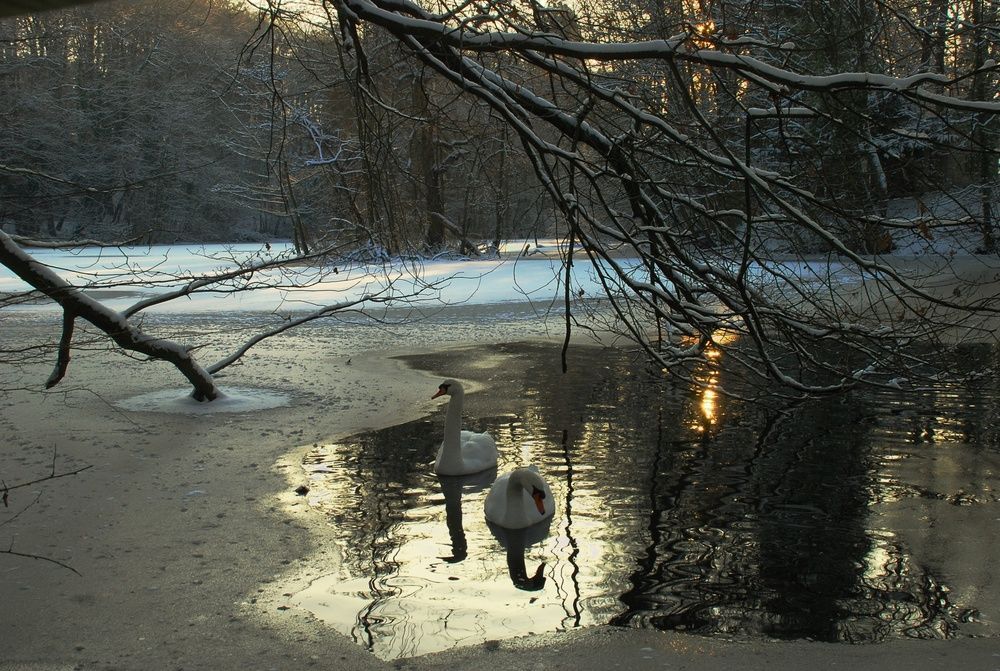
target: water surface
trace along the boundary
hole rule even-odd
[[[397,658],[491,640],[598,624],[653,628],[732,638],[802,639],[861,643],[893,639],[999,635],[1000,571],[991,563],[993,540],[1000,524],[996,388],[947,388],[910,396],[868,392],[781,408],[767,408],[724,397],[712,386],[689,392],[648,371],[618,350],[583,350],[568,375],[559,373],[551,346],[525,345],[473,349],[418,361],[428,370],[473,368],[488,380],[484,394],[467,397],[466,428],[491,431],[501,450],[500,472],[533,463],[548,480],[558,505],[552,522],[512,538],[489,527],[482,516],[483,499],[496,472],[465,478],[438,478],[431,470],[443,427],[443,407],[430,418],[316,447],[303,464],[310,475],[310,503],[327,516],[343,558],[338,570],[317,580],[292,600],[385,659]]]

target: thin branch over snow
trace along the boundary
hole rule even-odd
[[[4,508],[9,507],[11,499],[10,492],[56,479],[77,475],[92,467],[89,465],[58,473],[56,469],[57,451],[53,450],[50,472],[46,475],[32,480],[9,485],[4,481],[0,479],[0,494]],[[17,551],[13,550],[13,539],[7,549],[0,550],[0,554],[4,554],[17,557],[45,561],[59,566],[80,575],[79,571],[66,563],[48,556],[37,554]],[[0,527],[10,525],[39,500],[41,494],[37,494],[34,499],[0,523]]]
[[[172,363],[188,380],[194,388],[194,396],[200,400],[212,400],[219,395],[211,376],[191,357],[190,349],[168,340],[151,337],[129,322],[127,317],[113,310],[69,284],[50,269],[25,252],[5,233],[0,230],[0,261],[26,282],[37,289],[62,306],[66,319],[83,318],[101,330],[123,348]]]
[[[333,245],[309,255],[258,255],[249,259],[217,258],[221,262],[230,263],[235,267],[195,276],[185,281],[180,271],[168,273],[159,268],[165,260],[150,268],[129,264],[119,271],[125,278],[113,282],[91,283],[85,289],[72,285],[17,245],[12,237],[0,231],[0,262],[26,282],[61,306],[63,314],[62,334],[56,349],[56,363],[44,386],[51,389],[65,377],[70,363],[76,319],[84,318],[124,349],[173,364],[191,383],[194,397],[199,400],[213,400],[220,395],[213,376],[240,359],[253,347],[263,341],[306,323],[342,312],[391,301],[410,301],[435,288],[435,284],[414,282],[413,288],[403,291],[396,289],[397,278],[383,268],[384,281],[369,289],[371,268],[365,267],[359,277],[352,277],[351,266],[327,266],[327,257],[338,249]],[[150,336],[130,320],[149,308],[204,292],[231,294],[277,288],[291,292],[323,281],[328,277],[337,277],[338,284],[331,291],[354,293],[363,290],[361,294],[319,307],[303,315],[287,318],[279,325],[260,332],[208,367],[202,367],[194,358],[194,348],[167,339]],[[96,288],[142,286],[155,274],[160,284],[181,282],[178,288],[163,290],[120,311],[112,309],[86,293]]]

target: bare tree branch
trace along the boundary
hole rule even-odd
[[[141,353],[154,358],[170,362],[187,378],[194,388],[194,396],[200,400],[214,400],[219,394],[211,377],[192,357],[189,349],[167,340],[151,337],[133,325],[124,317],[74,287],[26,253],[5,233],[0,230],[0,262],[14,272],[23,280],[36,288],[58,303],[68,312],[85,319],[104,332],[123,348]]]
[[[62,332],[59,344],[56,365],[52,373],[45,383],[45,388],[50,389],[61,381],[65,375],[71,358],[71,349],[76,315],[68,309],[64,309],[63,313]]]
[[[11,491],[35,485],[41,483],[69,476],[74,476],[89,469],[91,465],[85,466],[61,473],[56,471],[56,462],[57,454],[54,448],[50,472],[45,476],[28,481],[10,485],[0,479],[0,493],[2,493],[2,502],[5,508],[9,507]],[[20,552],[13,549],[13,539],[10,546],[4,550],[0,550],[0,554],[5,554],[18,557],[46,561],[52,563],[80,575],[76,569],[66,563],[47,556],[31,553]],[[0,527],[13,523],[17,519],[40,499],[40,493],[34,499],[15,513],[0,523]]]
[[[728,361],[763,380],[773,380],[798,394],[834,393],[862,383],[896,385],[903,377],[934,379],[933,353],[912,348],[917,341],[933,342],[959,328],[968,337],[991,336],[986,320],[1000,314],[997,291],[974,297],[937,290],[927,278],[854,244],[844,232],[898,228],[911,231],[927,222],[893,221],[884,213],[885,186],[878,193],[884,210],[877,215],[847,207],[794,174],[751,163],[751,128],[765,128],[767,118],[775,117],[783,134],[784,123],[826,125],[855,140],[875,173],[884,176],[871,128],[884,125],[868,106],[882,98],[930,110],[959,138],[970,138],[972,150],[997,153],[960,126],[968,115],[1000,116],[1000,104],[993,98],[965,96],[960,86],[966,78],[997,72],[996,62],[983,62],[953,76],[927,71],[902,76],[861,71],[813,74],[757,58],[751,51],[781,53],[787,47],[756,39],[712,34],[690,24],[685,31],[660,40],[579,39],[564,30],[541,29],[488,3],[481,18],[433,13],[407,0],[338,0],[340,20],[375,25],[387,30],[419,60],[466,95],[483,101],[518,135],[542,184],[561,213],[571,245],[578,244],[592,262],[620,328],[671,372],[709,352],[724,353]],[[836,263],[798,267],[775,258],[764,236],[781,225],[794,228],[835,254]],[[671,95],[660,98],[631,93],[626,87],[662,83]],[[725,81],[728,85],[697,100],[694,81]],[[743,207],[716,205],[716,192],[739,191]],[[822,358],[816,347],[841,346],[858,357]],[[850,295],[842,276],[863,287],[868,296]],[[692,244],[701,230],[716,238],[712,246]],[[923,137],[889,128],[886,132],[910,139]],[[638,73],[633,80],[617,74],[630,68]],[[664,340],[661,324],[669,325],[670,336]]]

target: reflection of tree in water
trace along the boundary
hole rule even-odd
[[[650,542],[631,579],[634,587],[621,597],[628,610],[613,619],[614,624],[690,631],[838,641],[878,641],[901,635],[926,637],[946,635],[951,617],[945,592],[932,575],[911,564],[902,547],[873,537],[868,527],[874,467],[865,400],[848,397],[806,404],[775,414],[728,399],[726,411],[714,410],[728,422],[706,441],[684,441],[669,433],[673,426],[698,413],[699,399],[691,398],[675,415],[661,410],[657,417],[653,464],[648,481],[650,507],[648,531]]]
[[[417,422],[359,435],[346,442],[323,446],[305,457],[306,467],[323,474],[323,488],[331,494],[318,501],[318,506],[351,542],[345,549],[348,557],[363,563],[370,562],[373,553],[383,562],[390,554],[392,528],[403,520],[407,508],[419,499],[419,492],[437,481],[426,467],[432,460],[437,446],[429,439],[434,428],[430,421]]]
[[[589,366],[563,376],[544,347],[518,349],[525,371],[506,382],[529,400],[500,406],[517,414],[477,420],[477,428],[492,431],[501,446],[501,470],[534,462],[546,476],[560,504],[545,555],[526,567],[523,547],[508,544],[507,567],[512,584],[523,589],[541,586],[565,611],[562,628],[600,622],[717,634],[875,642],[902,636],[939,637],[951,635],[956,619],[947,591],[930,568],[915,563],[908,548],[892,534],[875,529],[870,506],[885,497],[926,495],[906,483],[893,482],[883,461],[890,444],[953,435],[960,441],[984,433],[981,424],[996,408],[996,390],[956,398],[980,399],[984,407],[966,414],[957,406],[936,418],[940,397],[877,398],[862,393],[771,410],[719,394],[692,393],[641,371],[622,352],[604,352]],[[428,420],[373,433],[331,448],[337,471],[330,515],[345,537],[346,563],[356,575],[370,575],[374,601],[360,619],[373,618],[379,602],[397,593],[384,580],[398,570],[395,559],[406,531],[399,526],[418,517],[438,491],[443,491],[451,542],[450,562],[463,562],[470,551],[461,519],[461,488],[452,492],[429,471],[441,426]],[[711,391],[718,378],[705,377]]]
[[[431,438],[435,427],[431,421],[415,422],[357,436],[348,441],[315,448],[304,460],[305,468],[321,476],[323,496],[314,503],[338,529],[345,565],[352,574],[369,577],[370,603],[357,615],[358,635],[369,648],[374,644],[372,630],[387,623],[375,614],[382,602],[400,593],[386,579],[398,571],[399,565],[395,558],[400,549],[399,528],[405,520],[407,512],[436,481],[428,466],[438,448]]]
[[[825,641],[841,640],[840,630],[849,614],[843,601],[855,598],[861,588],[860,575],[871,544],[866,532],[871,449],[861,407],[845,398],[807,404],[793,409],[792,416],[778,425],[751,464],[751,485],[758,501],[756,537],[759,544],[759,578],[762,589],[770,596],[763,605],[763,631],[769,635],[784,638],[812,638]]]
[[[734,409],[715,396],[712,407],[707,409],[705,394],[666,397],[651,405],[646,421],[652,460],[643,480],[646,493],[646,534],[649,540],[631,577],[632,588],[619,597],[627,609],[612,620],[612,624],[710,632],[724,630],[720,615],[733,607],[746,609],[748,592],[739,582],[739,575],[753,559],[751,547],[736,541],[742,531],[730,527],[729,516],[742,517],[740,489],[745,480],[742,431],[719,432],[728,414],[745,422]],[[649,384],[651,391],[660,385]]]

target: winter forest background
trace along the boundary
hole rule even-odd
[[[266,23],[250,5],[198,0],[192,4],[161,1],[104,3],[8,19],[0,25],[0,79],[4,101],[0,190],[5,230],[28,236],[117,240],[140,236],[152,242],[296,239],[305,249],[343,235],[398,251],[424,240],[439,245],[443,234],[428,230],[428,211],[440,209],[469,236],[488,239],[539,232],[551,211],[513,139],[485,109],[451,104],[453,93],[438,95],[422,70],[404,63],[398,48],[378,33],[366,38],[380,105],[356,96],[362,83],[353,76],[338,34],[312,22],[321,18],[283,17],[280,23]]]
[[[552,233],[560,215],[506,121],[405,54],[405,47],[385,31],[368,25],[358,36],[365,55],[364,77],[332,7],[287,4],[265,6],[204,0],[183,3],[147,0],[91,4],[2,20],[0,30],[1,135],[0,196],[4,230],[32,237],[119,240],[140,236],[152,242],[295,239],[305,250],[335,238],[377,243],[391,252],[453,240],[492,241]],[[989,192],[996,185],[996,116],[935,108],[881,90],[795,92],[787,101],[765,86],[753,88],[730,71],[690,63],[673,73],[666,62],[622,60],[593,64],[587,71],[596,82],[622,91],[636,107],[653,110],[696,142],[717,144],[763,169],[795,177],[796,186],[820,197],[829,209],[849,215],[829,224],[850,248],[866,252],[888,251],[894,244],[890,228],[851,220],[850,215],[886,213],[894,199],[910,198],[921,210],[950,199],[952,218],[979,222],[982,247],[994,249]],[[488,9],[509,23],[594,42],[653,40],[688,33],[725,52],[762,55],[783,68],[812,75],[869,72],[901,77],[929,71],[951,78],[948,95],[973,100],[996,100],[997,70],[988,66],[1000,48],[996,2],[932,0],[878,3],[813,1],[665,2],[588,0],[570,5],[500,4]],[[702,207],[720,211],[743,205],[742,179],[675,154],[668,137],[636,137],[675,195],[693,202],[688,212],[679,211],[685,239],[698,246],[728,243],[712,217],[696,216]],[[586,90],[497,52],[489,58],[494,69],[517,68],[518,79],[567,109],[589,104]],[[778,228],[769,232],[799,251],[828,251],[822,237]],[[625,132],[635,121],[591,102],[593,115]],[[781,107],[813,110],[812,118],[781,117]],[[749,109],[774,109],[773,118],[749,121]]]

